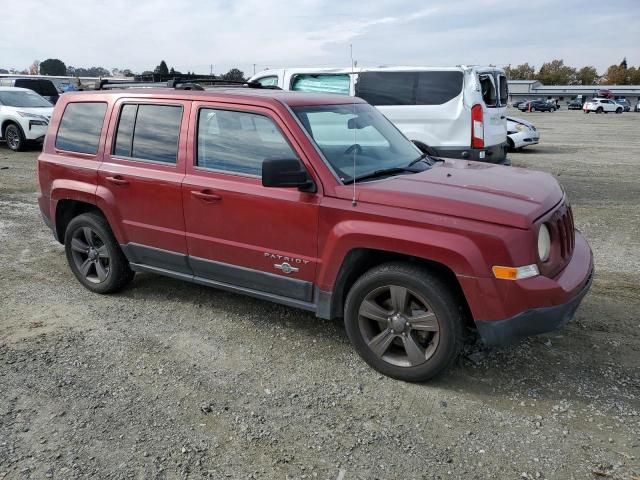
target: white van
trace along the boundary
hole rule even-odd
[[[509,163],[506,156],[507,142],[506,107],[508,96],[507,80],[504,70],[494,67],[459,66],[455,67],[392,67],[340,69],[298,68],[266,70],[255,75],[249,80],[267,86],[276,86],[283,89],[323,93],[338,93],[360,97],[375,106],[409,138],[438,156],[484,161],[494,163]]]

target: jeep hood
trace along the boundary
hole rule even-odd
[[[359,202],[374,203],[465,218],[526,229],[540,216],[550,210],[563,199],[563,191],[556,179],[547,173],[512,167],[461,160],[445,159],[444,163],[439,162],[430,169],[420,173],[401,175],[375,181],[358,183],[356,187],[356,195]],[[349,185],[339,188],[338,196],[351,198],[353,186]]]

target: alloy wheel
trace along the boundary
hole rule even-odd
[[[20,146],[20,139],[19,132],[14,128],[8,127],[5,132],[6,141],[8,146],[13,150],[17,150]]]
[[[358,313],[358,324],[360,332],[369,349],[377,356],[389,364],[404,367],[416,367],[428,361],[435,352],[438,346],[440,338],[440,326],[436,315],[422,295],[406,287],[394,285],[389,285],[373,289],[361,303]]]
[[[102,238],[92,228],[85,226],[74,231],[71,242],[72,257],[75,265],[82,276],[88,281],[96,284],[104,282],[109,276],[111,269],[111,261],[108,250]]]

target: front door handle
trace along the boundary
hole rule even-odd
[[[125,179],[120,176],[121,175],[117,175],[115,176],[109,176],[105,177],[106,180],[114,184],[122,186],[127,185],[130,183]]]
[[[191,195],[201,200],[209,202],[213,202],[221,200],[223,198],[219,195],[211,192],[212,191],[205,190],[201,191],[193,190],[192,192],[191,190]]]

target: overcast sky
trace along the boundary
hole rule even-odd
[[[556,0],[511,1],[495,0],[373,0],[363,1],[331,0],[128,0],[21,0],[3,9],[0,18],[0,68],[26,68],[34,59],[59,58],[68,65],[83,67],[129,68],[135,71],[151,70],[163,59],[178,70],[208,73],[211,63],[215,73],[222,73],[235,66],[250,74],[255,63],[258,69],[292,66],[348,66],[350,43],[359,66],[396,65],[516,64],[527,62],[538,67],[545,61],[558,58],[575,67],[594,65],[601,74],[610,64],[619,63],[626,55],[629,65],[640,65],[640,0]]]

